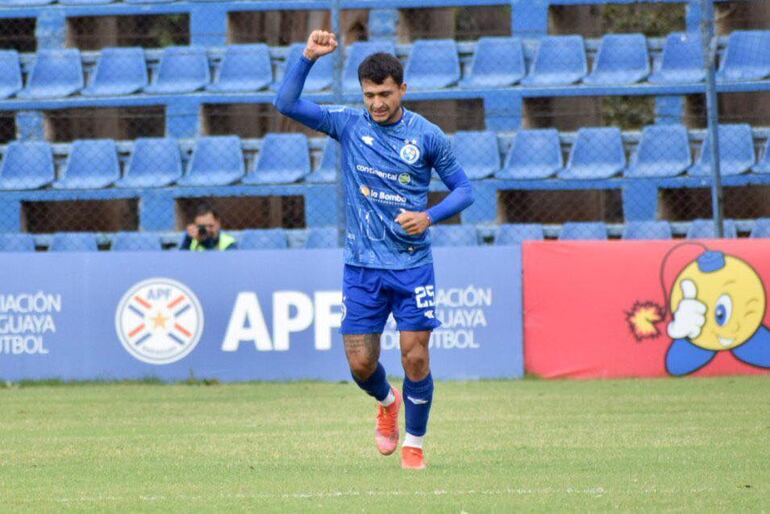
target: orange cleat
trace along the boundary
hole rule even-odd
[[[376,423],[375,439],[378,450],[381,454],[386,456],[392,454],[397,448],[399,439],[398,420],[399,411],[402,403],[402,395],[398,390],[392,387],[392,391],[395,397],[395,401],[387,407],[378,404],[378,411]]]
[[[425,469],[426,465],[424,459],[423,449],[419,448],[404,446],[402,449],[402,457],[401,464],[403,469],[409,469],[420,470]]]

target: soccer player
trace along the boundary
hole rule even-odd
[[[386,53],[376,53],[366,58],[357,70],[366,110],[320,105],[299,99],[305,80],[315,60],[337,49],[336,35],[316,29],[310,35],[302,58],[287,70],[274,102],[280,112],[339,141],[342,149],[342,170],[346,199],[346,235],[343,292],[344,315],[341,329],[346,355],[353,378],[359,387],[379,402],[374,442],[382,455],[390,455],[397,449],[399,439],[398,416],[403,394],[388,383],[385,370],[379,362],[380,338],[389,314],[393,313],[399,331],[404,380],[406,433],[402,448],[402,468],[424,469],[423,445],[434,388],[429,366],[428,345],[431,331],[440,325],[434,314],[434,273],[427,229],[430,225],[455,215],[473,202],[471,185],[452,153],[449,140],[441,130],[421,116],[406,109],[400,104],[408,86],[403,81],[403,67],[396,57]],[[433,168],[451,191],[440,203],[426,210],[429,184]]]

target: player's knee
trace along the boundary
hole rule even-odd
[[[357,356],[348,358],[350,370],[355,377],[360,380],[366,380],[372,375],[377,368],[377,361],[371,362],[367,359]]]
[[[412,351],[402,355],[402,365],[407,376],[412,380],[418,380],[425,377],[429,370],[429,361],[427,352],[419,351]]]

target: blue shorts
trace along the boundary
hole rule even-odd
[[[430,331],[442,325],[435,317],[435,290],[433,265],[430,263],[419,267],[403,270],[376,269],[345,265],[343,280],[343,299],[344,311],[341,329],[342,334],[377,334],[382,333],[390,313],[393,313],[399,331]]]

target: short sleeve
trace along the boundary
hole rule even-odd
[[[357,110],[342,106],[332,105],[321,105],[322,118],[317,130],[325,133],[329,135],[333,138],[339,141],[346,125],[358,114]]]
[[[442,131],[438,130],[432,135],[429,151],[429,161],[431,165],[436,171],[440,177],[447,177],[462,169],[457,160],[454,154],[450,140]]]

